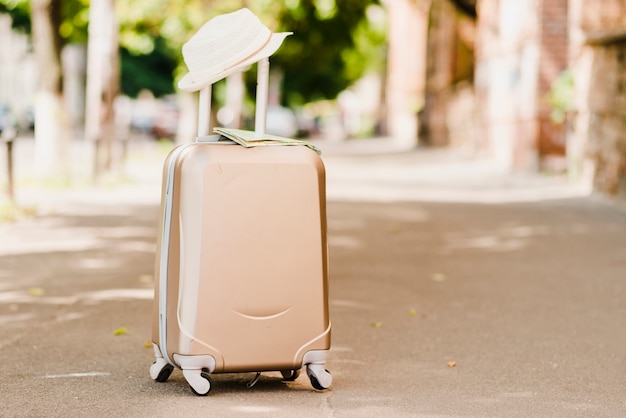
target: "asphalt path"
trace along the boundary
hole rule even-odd
[[[0,223],[0,351],[4,363],[0,377],[0,417],[183,416],[254,417],[620,417],[626,415],[626,214],[622,205],[586,193],[585,187],[560,178],[509,175],[493,164],[459,152],[393,149],[381,141],[354,145],[323,143],[328,174],[328,205],[331,283],[332,348],[327,366],[334,378],[330,390],[314,391],[304,373],[293,383],[282,382],[279,373],[264,373],[254,388],[245,387],[254,374],[214,375],[212,391],[206,398],[193,395],[179,370],[164,384],[151,381],[148,371],[154,356],[149,346],[161,155],[140,147],[141,157],[135,157],[127,172],[137,181],[112,187],[64,190],[21,190],[19,197],[25,206],[34,205],[36,214],[20,216],[17,221]]]

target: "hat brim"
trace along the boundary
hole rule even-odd
[[[242,70],[264,58],[268,57],[276,52],[286,37],[293,32],[282,32],[280,33],[273,33],[268,43],[261,49],[240,63],[232,67],[226,69],[218,73],[208,74],[202,74],[189,72],[179,80],[178,85],[179,89],[190,92],[198,91],[222,79],[235,72]]]

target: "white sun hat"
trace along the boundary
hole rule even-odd
[[[205,23],[199,30],[182,48],[183,57],[189,71],[178,83],[178,87],[182,90],[193,92],[210,85],[229,75],[273,54],[281,45],[284,40],[291,32],[274,33],[267,27],[246,7],[234,12],[217,16]]]

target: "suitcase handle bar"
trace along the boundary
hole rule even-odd
[[[255,132],[261,135],[265,134],[267,114],[269,75],[269,58],[265,57],[258,62],[257,75],[256,98],[255,121]]]
[[[200,90],[198,100],[198,136],[200,137],[209,135],[209,127],[211,107],[211,103],[212,85],[208,85]]]
[[[267,109],[269,90],[269,58],[265,57],[258,61],[256,95],[255,124],[255,132],[261,135],[265,134],[267,114]],[[198,137],[209,136],[209,131],[211,105],[212,85],[208,85],[200,90],[198,100]]]

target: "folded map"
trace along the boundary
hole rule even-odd
[[[214,132],[223,136],[245,147],[268,146],[292,146],[296,145],[301,146],[305,146],[311,149],[320,155],[321,155],[321,150],[307,141],[296,139],[287,138],[269,134],[260,134],[253,131],[218,127],[214,128]]]

